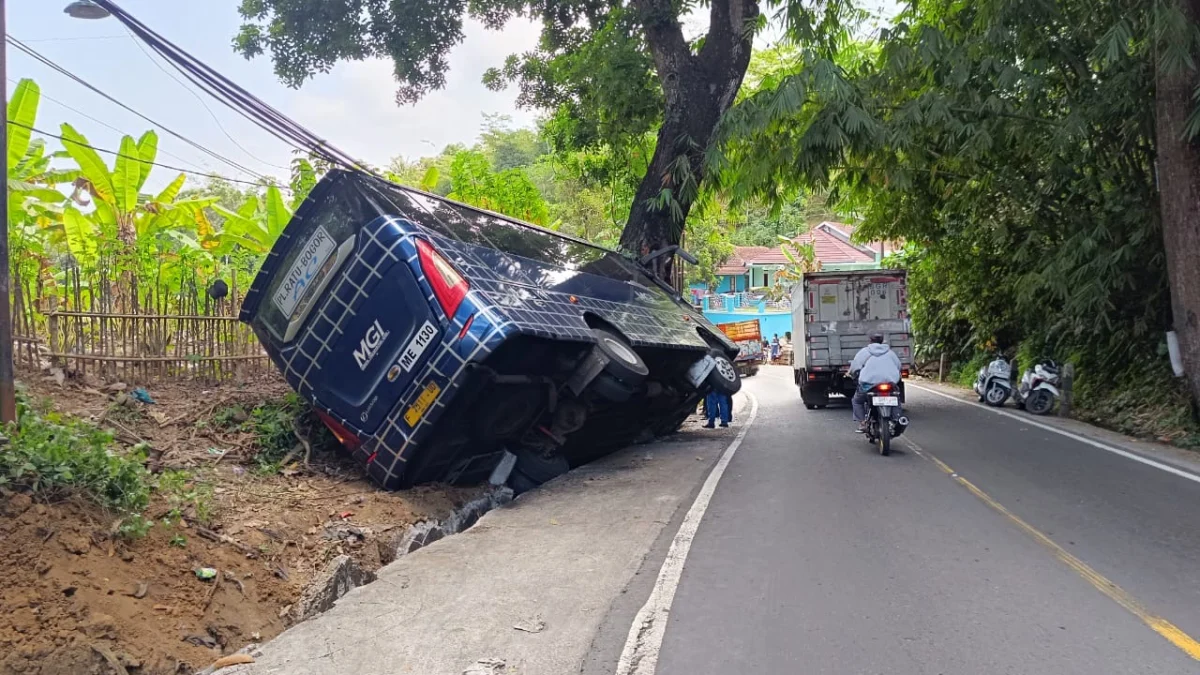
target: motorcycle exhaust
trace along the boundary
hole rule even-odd
[[[897,424],[902,427],[907,427],[909,424],[909,420],[906,416],[902,416],[897,420]]]

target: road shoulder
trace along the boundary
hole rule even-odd
[[[1194,475],[1200,475],[1200,453],[1157,442],[1135,438],[1079,420],[1054,416],[1033,416],[1015,409],[1010,406],[999,409],[1020,419],[1028,417],[1028,423],[1044,425],[1052,429],[1116,448],[1175,468]],[[971,404],[977,404],[977,397],[973,391],[963,387],[922,379],[912,381],[911,385]],[[979,408],[996,411],[979,403]]]
[[[663,442],[632,447],[577,470],[484,516],[472,529],[422,549],[381,570],[378,581],[350,592],[329,612],[294,627],[261,649],[255,665],[234,672],[256,675],[286,673],[290,675],[327,674],[461,673],[481,662],[503,663],[507,672],[554,675],[579,671],[610,608],[628,587],[664,530],[686,506],[741,426],[737,418],[732,429],[706,431],[690,420],[685,431]]]

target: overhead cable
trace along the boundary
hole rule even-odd
[[[68,143],[92,149],[98,152],[128,159],[194,176],[260,187],[274,186],[283,191],[292,191],[289,187],[283,186],[266,177],[261,182],[255,181],[248,181],[215,174],[195,171],[155,161],[147,161],[143,158],[129,155],[95,146],[88,143],[82,143],[48,131],[15,121],[9,120],[7,124],[27,129],[43,136],[56,139],[64,143]]]
[[[42,92],[40,97],[95,123],[124,136],[130,135],[125,131],[54,98]],[[196,172],[204,172],[202,168],[194,164],[189,160],[174,154],[160,147],[159,151],[176,159],[192,167]],[[8,78],[8,82],[15,85],[19,84],[19,81],[13,78]]]
[[[343,151],[335,147],[224,76],[202,61],[191,55],[151,29],[110,0],[92,0],[106,10],[189,80],[224,104],[253,122],[269,133],[303,151],[337,166],[349,169],[370,172],[368,168]]]
[[[86,80],[39,53],[11,35],[6,35],[7,42],[35,60],[67,77],[125,110],[167,133],[175,137],[211,157],[228,165],[236,170],[257,178],[266,180],[267,176],[219,154],[207,148],[178,132],[143,114],[108,94]]]

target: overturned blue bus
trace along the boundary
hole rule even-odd
[[[571,237],[391,183],[366,173],[337,170],[328,173],[297,211],[269,255],[245,299],[239,319],[251,325],[278,369],[379,485],[391,489],[427,482],[479,482],[507,471],[514,489],[526,489],[649,434],[661,435],[676,430],[712,388],[734,394],[741,385],[732,361],[739,349],[668,286],[654,279],[638,261]]]

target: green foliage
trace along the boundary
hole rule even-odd
[[[963,381],[974,377],[976,354],[994,345],[1011,353],[1021,344],[1022,359],[1045,355],[1074,359],[1095,394],[1081,397],[1079,409],[1103,409],[1105,399],[1129,384],[1121,379],[1128,365],[1154,352],[1171,320],[1155,179],[1152,25],[1167,20],[1149,3],[1121,0],[1038,3],[998,0],[971,3],[937,0],[911,4],[874,42],[843,42],[835,55],[795,48],[755,75],[722,127],[721,183],[739,198],[786,205],[800,189],[827,192],[833,207],[862,216],[857,237],[908,242],[897,263],[909,269],[910,306],[915,332],[927,357],[945,351],[962,364]],[[1160,355],[1138,375],[1143,382],[1166,364]]]
[[[206,526],[212,524],[214,512],[214,494],[212,485],[199,480],[188,471],[165,471],[156,480],[155,491],[166,500],[169,510],[165,519],[168,524],[176,525],[186,518]]]
[[[1186,448],[1200,449],[1200,424],[1193,415],[1189,402],[1189,394],[1183,380],[1174,377],[1170,368],[1158,354],[1152,352],[1131,362],[1128,367],[1110,377],[1091,368],[1087,360],[1082,361],[1075,384],[1075,398],[1078,417],[1127,434],[1147,436],[1167,441]]]
[[[522,169],[508,169],[497,172],[492,170],[489,160],[484,154],[474,151],[463,151],[456,154],[450,166],[450,174],[452,189],[449,198],[544,226],[548,219],[548,209],[537,188]]]
[[[264,403],[254,408],[249,414],[249,418],[242,426],[243,430],[250,432],[254,439],[255,454],[253,459],[261,471],[268,472],[279,471],[279,464],[290,451],[297,446],[298,440],[295,434],[302,417],[311,411],[295,393],[290,393],[280,399]]]
[[[18,422],[7,429],[9,442],[0,448],[0,485],[23,490],[48,500],[58,500],[74,494],[81,495],[118,514],[129,516],[141,513],[149,503],[150,483],[144,466],[145,457],[139,450],[124,454],[116,452],[111,434],[85,422],[68,418],[51,411],[38,409],[22,396],[18,408]]]

